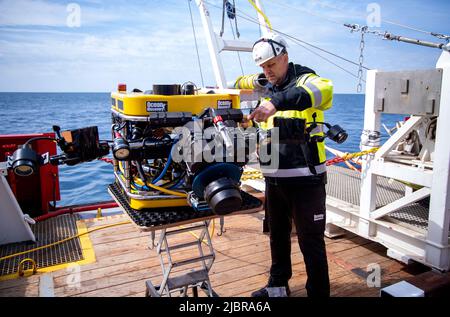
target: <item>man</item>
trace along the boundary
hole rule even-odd
[[[306,290],[309,297],[329,297],[330,290],[327,259],[324,238],[325,223],[326,177],[325,162],[326,158],[323,140],[319,137],[324,135],[320,124],[312,126],[306,139],[293,137],[305,135],[305,123],[324,122],[323,111],[330,108],[332,104],[332,81],[319,77],[312,69],[289,62],[286,41],[277,34],[256,41],[253,48],[253,57],[257,65],[261,67],[268,81],[268,97],[247,118],[260,123],[260,127],[269,130],[278,126],[280,136],[279,147],[279,167],[275,169],[268,169],[260,162],[266,182],[266,208],[270,233],[270,242],[272,262],[268,284],[263,288],[251,294],[255,297],[265,297],[290,294],[288,282],[292,275],[291,256],[291,242],[290,237],[293,219],[296,228],[299,245],[303,255],[307,274]]]

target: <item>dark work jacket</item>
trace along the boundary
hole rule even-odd
[[[306,90],[301,87],[297,87],[297,81],[302,75],[309,74],[316,74],[315,71],[307,67],[291,63],[289,63],[288,71],[285,80],[279,85],[274,85],[268,84],[265,97],[269,97],[278,111],[293,110],[302,111],[312,106],[311,98]],[[280,168],[288,169],[307,164],[303,153],[298,145],[286,144],[280,144],[280,151],[279,162]],[[266,176],[266,181],[272,184],[284,183],[309,184],[326,184],[327,179],[326,172],[315,175],[295,177],[270,177]],[[315,165],[319,164],[319,160],[317,152],[317,145],[314,143],[307,143],[310,153],[309,162]],[[287,131],[288,134],[295,134],[295,131]],[[281,130],[279,134],[284,134]]]

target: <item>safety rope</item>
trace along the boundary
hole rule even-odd
[[[380,148],[373,148],[368,150],[352,153],[345,153],[345,154],[341,156],[337,156],[334,158],[326,161],[326,166],[334,165],[335,164],[340,163],[351,160],[351,159],[363,156],[368,154],[375,153]]]
[[[244,171],[242,176],[241,177],[241,181],[252,180],[262,179],[264,178],[261,172],[262,171]]]
[[[336,156],[335,158],[327,160],[326,162],[326,166],[328,166],[340,163],[344,163],[351,160],[368,154],[375,153],[380,148],[371,148],[373,149],[352,153],[345,153],[344,155],[340,156]],[[241,181],[252,180],[263,179],[264,177],[261,171],[244,171],[241,177]],[[350,169],[358,170],[352,166],[347,165]]]

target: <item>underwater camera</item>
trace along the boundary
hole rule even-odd
[[[96,126],[60,132],[60,128],[54,125],[53,129],[56,134],[57,138],[41,137],[31,138],[24,144],[19,147],[13,154],[11,161],[11,167],[16,175],[23,176],[29,176],[36,172],[39,166],[50,163],[54,165],[61,165],[65,164],[70,166],[100,158],[109,153],[109,144],[105,141],[99,142],[98,128]],[[56,142],[63,152],[62,154],[49,157],[47,153],[40,155],[35,152],[32,148],[32,143],[38,140],[47,140],[51,142]]]
[[[313,118],[313,122],[309,122],[305,124],[308,125],[308,129],[307,127],[305,132],[310,133],[315,129],[317,128],[319,124],[323,125],[324,126],[328,129],[325,133],[325,136],[318,137],[313,135],[312,140],[319,142],[320,142],[324,141],[325,137],[326,137],[335,142],[339,144],[340,144],[344,143],[347,139],[348,138],[348,134],[343,128],[338,125],[333,125],[333,127],[330,123],[324,122],[316,122],[316,118],[317,116],[315,112],[312,116]]]

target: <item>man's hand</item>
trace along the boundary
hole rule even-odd
[[[257,122],[264,122],[277,111],[274,105],[269,101],[265,101],[260,104],[260,106],[256,108],[254,112],[251,113],[248,117],[249,120],[254,120]]]
[[[252,126],[253,126],[252,121],[248,119],[249,116],[248,115],[244,115],[242,121],[240,123],[240,127],[246,129]]]

